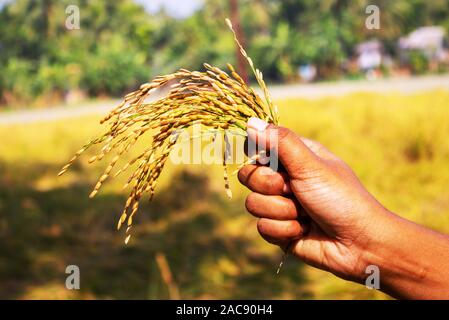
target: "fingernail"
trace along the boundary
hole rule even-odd
[[[251,117],[248,121],[247,124],[249,129],[253,129],[257,131],[262,132],[267,128],[268,124],[267,122],[266,122],[261,119],[255,117]]]

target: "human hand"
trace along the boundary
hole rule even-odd
[[[362,283],[367,278],[366,267],[372,265],[378,266],[380,273],[381,290],[395,297],[421,299],[449,299],[449,277],[445,276],[449,268],[449,236],[434,231],[402,218],[384,208],[364,187],[350,168],[340,159],[318,143],[305,138],[300,137],[288,129],[268,124],[257,118],[251,118],[248,122],[248,138],[278,158],[282,169],[274,172],[269,166],[247,165],[239,171],[239,180],[253,191],[246,199],[247,210],[258,218],[258,230],[264,239],[283,248],[310,265],[329,271],[342,278]]]
[[[259,219],[257,226],[262,237],[269,242],[288,249],[291,253],[310,265],[329,271],[343,278],[361,282],[366,275],[365,271],[372,238],[382,236],[382,221],[388,218],[390,214],[363,186],[350,168],[340,159],[318,143],[298,136],[288,129],[267,124],[260,119],[252,118],[248,123],[248,138],[276,154],[285,171],[274,172],[269,166],[248,165],[239,170],[239,181],[253,191],[246,199],[246,209]]]

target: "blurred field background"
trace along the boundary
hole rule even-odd
[[[165,299],[169,298],[328,299],[389,299],[385,295],[342,280],[289,258],[279,276],[275,273],[282,254],[279,249],[264,242],[257,233],[255,219],[245,212],[244,199],[248,193],[233,176],[230,183],[235,197],[229,201],[224,192],[222,166],[169,165],[163,173],[153,203],[142,201],[130,243],[125,247],[123,234],[116,231],[116,223],[127,196],[121,189],[125,178],[109,180],[94,200],[87,197],[106,164],[86,165],[92,149],[63,177],[55,176],[62,165],[88,140],[102,131],[99,112],[114,107],[114,100],[158,74],[172,72],[181,67],[199,70],[204,61],[224,68],[226,61],[239,66],[232,38],[223,21],[228,16],[238,21],[249,53],[273,89],[288,93],[288,99],[276,96],[282,124],[307,137],[320,141],[349,164],[367,187],[386,207],[409,219],[449,234],[449,143],[449,88],[447,72],[447,39],[441,39],[441,48],[398,50],[398,40],[424,25],[449,30],[449,2],[442,0],[353,1],[339,0],[311,1],[307,0],[177,1],[0,0],[0,299]],[[319,93],[323,86],[303,83],[310,81],[326,81],[326,90],[337,94],[342,82],[368,78],[412,77],[431,73],[441,89],[410,90],[344,93],[339,95],[318,94],[312,99],[294,93],[295,87]],[[358,66],[358,44],[374,39],[382,43],[382,63],[366,71]],[[381,10],[381,30],[369,30],[364,27],[367,4],[377,4]],[[81,272],[81,290],[67,290],[65,268],[71,264],[79,265]],[[65,7],[71,4],[79,5],[80,30],[67,30]],[[388,86],[388,81],[378,80],[364,84],[381,89]],[[313,79],[307,79],[300,71],[303,67],[316,73]]]
[[[291,299],[314,298],[337,299],[386,298],[381,294],[338,279],[324,272],[312,269],[290,258],[279,276],[274,273],[281,255],[279,250],[267,244],[258,236],[253,218],[245,213],[244,198],[248,192],[241,187],[235,177],[230,184],[235,195],[232,201],[227,199],[223,187],[221,167],[187,166],[169,166],[164,173],[154,201],[141,209],[135,223],[134,235],[128,246],[123,246],[123,235],[115,231],[115,224],[126,197],[121,188],[124,179],[112,180],[93,201],[87,197],[104,166],[87,166],[88,154],[65,176],[57,179],[56,174],[61,165],[89,138],[99,132],[98,117],[92,116],[86,118],[0,127],[0,134],[3,138],[0,147],[0,268],[0,298],[170,298],[155,257],[159,252],[166,257],[181,298],[284,298]],[[298,99],[279,101],[282,123],[303,135],[320,141],[345,160],[353,168],[370,191],[390,209],[408,218],[443,232],[449,232],[449,199],[447,195],[449,176],[449,145],[446,140],[449,129],[449,91],[442,90],[412,95],[390,93],[383,95],[359,93],[337,98],[325,98],[312,100]],[[65,266],[76,263],[81,269],[81,291],[65,290]]]
[[[447,34],[449,27],[449,3],[445,0],[374,0],[326,0],[318,2],[311,0],[189,0],[123,0],[117,1],[95,0],[0,0],[0,108],[19,109],[34,107],[46,107],[62,102],[70,103],[94,97],[121,96],[154,76],[173,72],[179,68],[199,70],[204,62],[224,68],[227,62],[233,63],[242,76],[249,79],[229,31],[223,21],[230,16],[249,53],[268,81],[285,83],[303,81],[372,78],[448,72],[449,60]],[[366,24],[373,12],[367,9],[368,5],[376,5],[379,11],[379,29],[368,29]]]

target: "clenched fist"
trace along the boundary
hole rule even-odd
[[[299,136],[288,129],[268,124],[258,118],[251,118],[248,123],[248,139],[257,145],[263,146],[270,155],[278,157],[281,169],[274,172],[270,167],[257,164],[244,166],[239,172],[239,180],[253,192],[246,198],[246,208],[250,213],[259,218],[257,226],[260,234],[268,242],[278,245],[312,266],[329,271],[342,278],[362,283],[367,276],[365,272],[367,265],[376,264],[381,269],[381,290],[398,297],[415,298],[440,298],[449,296],[449,280],[430,274],[434,264],[429,259],[435,262],[435,255],[441,251],[439,266],[449,268],[449,241],[447,236],[439,234],[403,219],[384,208],[364,187],[351,169],[340,159],[319,143]],[[415,256],[418,248],[423,249],[423,256]],[[420,286],[420,290],[414,291],[409,289],[414,285]],[[411,238],[420,242],[413,246]]]

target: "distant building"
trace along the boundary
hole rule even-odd
[[[356,56],[354,61],[356,65],[356,69],[364,73],[367,79],[373,79],[377,78],[381,76],[380,68],[384,61],[386,57],[384,55],[384,48],[382,43],[378,39],[374,39],[369,41],[363,42],[357,45],[356,50]]]
[[[413,51],[420,51],[431,61],[441,62],[446,61],[448,55],[445,31],[443,27],[433,26],[419,28],[409,34],[408,36],[400,38],[398,43],[401,53],[401,57],[406,57],[408,52]]]
[[[298,73],[301,79],[302,80],[306,82],[310,82],[314,80],[316,78],[317,74],[317,70],[315,66],[311,64],[304,64],[306,65],[301,65],[298,69]]]
[[[383,44],[378,40],[371,40],[359,44],[356,48],[357,63],[359,70],[362,70],[363,72],[367,72],[371,70],[379,68],[381,66],[383,57],[383,50],[384,52]]]

